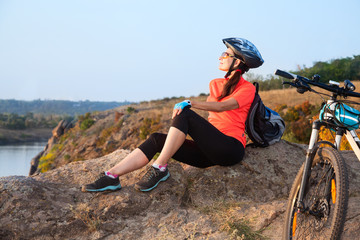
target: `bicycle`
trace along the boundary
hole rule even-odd
[[[311,135],[305,161],[298,172],[294,181],[290,192],[286,211],[285,220],[284,239],[310,239],[339,239],[343,230],[347,210],[348,198],[348,177],[345,163],[339,151],[341,140],[345,135],[360,162],[360,140],[355,131],[360,126],[360,111],[357,110],[345,104],[360,104],[357,102],[346,100],[347,96],[360,97],[360,93],[354,92],[355,87],[349,80],[345,80],[342,88],[338,82],[329,80],[329,85],[319,82],[320,76],[315,74],[311,80],[304,77],[283,71],[277,70],[274,74],[294,81],[290,82],[283,82],[283,84],[288,84],[296,88],[298,93],[302,94],[308,91],[319,94],[324,100],[318,119],[313,122]],[[334,143],[327,141],[319,141],[319,132],[322,126],[336,133]],[[321,93],[311,88],[310,85],[316,86],[332,93],[332,95]],[[330,96],[329,100],[325,101],[322,95]],[[344,99],[337,99],[342,96]]]

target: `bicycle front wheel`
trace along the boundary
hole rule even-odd
[[[345,163],[343,159],[337,150],[332,148],[319,148],[314,158],[303,200],[304,206],[302,210],[298,212],[297,202],[301,181],[304,169],[304,163],[296,177],[291,190],[285,217],[284,239],[319,240],[339,239],[344,225],[346,214],[348,198],[348,180]]]

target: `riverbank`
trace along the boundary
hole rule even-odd
[[[0,145],[13,144],[19,144],[31,142],[43,142],[48,140],[52,135],[52,129],[48,128],[39,128],[20,130],[14,130],[4,129],[0,128]]]
[[[47,142],[30,142],[28,143],[23,143],[0,145],[0,177],[16,175],[28,176],[30,170],[31,164],[31,159],[33,158],[46,147]]]

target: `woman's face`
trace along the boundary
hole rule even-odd
[[[234,59],[235,58],[229,56],[234,56],[234,52],[229,48],[227,48],[227,50],[225,52],[226,55],[224,56],[220,56],[219,59],[220,61],[219,66],[219,70],[226,71],[228,71]],[[237,65],[236,63],[235,65]]]

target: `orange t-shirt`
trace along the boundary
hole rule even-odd
[[[239,108],[227,111],[219,112],[213,112],[209,111],[209,115],[208,120],[213,125],[219,130],[226,135],[233,137],[240,141],[246,147],[245,125],[246,119],[251,105],[254,98],[256,89],[252,84],[241,77],[234,91],[228,96],[220,100],[220,102],[233,98],[238,102]],[[207,99],[208,102],[219,102],[217,99],[221,94],[224,86],[228,80],[222,78],[211,80],[209,85],[210,91],[210,95]]]

